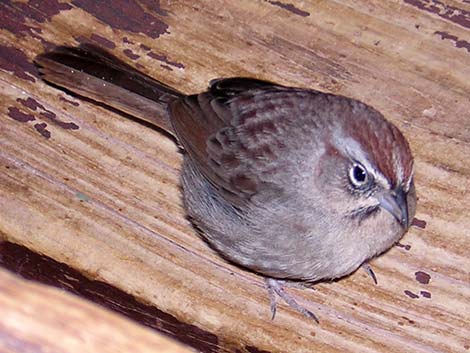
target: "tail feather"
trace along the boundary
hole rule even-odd
[[[182,97],[181,93],[142,73],[121,61],[117,58],[97,47],[88,44],[77,47],[58,47],[52,51],[37,56],[34,61],[43,80],[74,93],[118,110],[147,122],[174,135],[167,109],[168,105],[171,101]]]

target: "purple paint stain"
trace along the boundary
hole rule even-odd
[[[409,251],[411,249],[411,245],[407,244],[403,244],[399,242],[395,245],[398,247],[403,248],[407,251]]]
[[[42,40],[38,33],[41,33],[41,29],[30,25],[31,22],[43,23],[50,20],[54,16],[63,11],[72,9],[71,5],[55,0],[31,0],[23,2],[17,1],[12,5],[13,2],[0,1],[0,23],[2,23],[2,29],[5,29],[18,36],[30,36]]]
[[[169,71],[173,71],[173,67],[172,69],[171,67],[167,65],[162,64],[159,66]]]
[[[404,294],[413,299],[415,299],[419,298],[419,296],[408,290],[406,290],[405,289]]]
[[[18,98],[16,101],[25,107],[30,109],[34,111],[36,111],[38,108],[42,110],[47,111],[45,107],[44,109],[44,106],[36,100],[30,97],[29,97],[26,99]]]
[[[146,51],[150,51],[151,49],[151,48],[144,44],[140,44],[140,48]]]
[[[46,110],[45,111],[40,113],[41,116],[48,119],[52,121],[55,120],[56,120],[56,114],[50,111]]]
[[[64,129],[76,130],[80,127],[74,123],[70,122],[65,122],[61,121],[57,118],[56,114],[48,110],[41,104],[29,96],[27,99],[18,98],[16,101],[20,103],[24,106],[34,111],[38,109],[44,110],[38,114],[42,117],[49,120],[54,124]]]
[[[80,35],[78,36],[74,36],[74,38],[77,42],[82,43],[87,43],[89,42],[89,38],[85,36]]]
[[[123,53],[128,57],[133,60],[135,60],[139,58],[140,56],[132,52],[133,51],[129,49],[125,49],[124,51],[123,49]]]
[[[30,81],[35,83],[35,78],[34,78],[37,74],[36,69],[25,54],[21,50],[11,47],[4,46],[0,45],[0,69],[11,72],[16,76],[21,79]]]
[[[275,1],[270,0],[266,1],[272,5],[277,6],[294,14],[297,15],[304,17],[306,17],[310,16],[310,13],[302,10],[296,7],[292,4],[283,3],[279,1]]]
[[[0,23],[2,23],[2,29],[6,30],[18,36],[24,37],[25,35],[37,36],[37,33],[41,31],[39,28],[33,27],[26,25],[26,20],[24,12],[22,10],[12,6],[7,6],[6,2],[0,2]]]
[[[427,291],[420,291],[421,296],[425,298],[430,299],[431,297],[431,293]]]
[[[58,119],[57,118],[55,113],[46,110],[46,111],[39,113],[40,116],[49,120],[55,125],[61,128],[68,130],[78,130],[79,126],[72,122],[64,122]]]
[[[441,31],[437,31],[433,33],[440,36],[442,40],[449,40],[453,42],[458,49],[462,48],[466,49],[466,51],[470,53],[470,42],[468,42],[464,40],[460,40],[457,36],[449,34],[449,33]]]
[[[70,10],[73,8],[69,4],[57,1],[58,0],[30,0],[26,2],[18,2],[14,5],[21,9],[22,13],[26,15],[29,19],[33,19],[39,23],[43,23],[50,20],[54,16],[58,14],[62,11]]]
[[[153,52],[148,52],[147,55],[152,58],[163,62],[164,63],[174,67],[179,68],[181,69],[185,67],[182,63],[173,62],[168,59],[165,55],[160,55]]]
[[[13,119],[20,122],[27,122],[36,120],[34,116],[32,114],[28,114],[24,113],[16,107],[9,107],[8,110],[8,116],[9,116]]]
[[[44,107],[39,103],[37,101],[30,97],[29,97],[25,100],[26,99],[17,98],[19,99],[15,100],[24,106],[34,111],[36,111],[38,107],[44,110]]]
[[[465,28],[470,29],[470,12],[465,10],[461,8],[450,6],[440,1],[436,0],[404,0],[404,2],[408,4],[430,13],[434,14],[440,17],[448,20]]]
[[[426,221],[422,220],[419,219],[415,217],[412,221],[411,225],[416,227],[418,228],[425,229],[427,224]]]
[[[426,273],[421,271],[417,271],[416,273],[415,271],[415,278],[419,283],[424,284],[429,284],[431,277],[430,275]]]
[[[160,18],[154,15],[167,16],[167,12],[160,8],[160,2],[151,0],[121,0],[107,1],[85,0],[73,0],[72,4],[88,12],[100,20],[115,29],[123,30],[128,32],[137,33],[142,33],[154,39],[159,38],[162,34],[167,33],[168,25],[163,22]]]
[[[123,37],[122,40],[123,43],[128,44],[134,44],[134,42],[133,42],[126,37]]]
[[[103,37],[96,34],[92,34],[90,37],[90,39],[104,47],[111,50],[116,48],[116,47],[115,43]]]
[[[69,100],[62,96],[59,97],[60,100],[70,104],[74,106],[79,106],[79,104],[80,103]]]
[[[51,135],[50,131],[46,129],[47,125],[46,123],[36,123],[34,126],[34,127],[41,135],[47,139],[48,139],[52,136]]]

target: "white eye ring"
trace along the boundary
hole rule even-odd
[[[354,163],[350,169],[349,172],[349,178],[354,187],[361,187],[367,184],[369,180],[369,176],[365,168],[365,167],[358,163]]]

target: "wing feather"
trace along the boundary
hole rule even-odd
[[[288,145],[286,138],[298,124],[292,123],[303,115],[297,102],[304,99],[306,95],[314,95],[318,92],[280,86],[263,81],[239,78],[213,80],[208,92],[183,98],[174,102],[169,106],[174,128],[190,158],[194,159],[203,175],[215,186],[219,189],[226,199],[236,205],[248,201],[253,195],[267,191],[281,190],[281,184],[271,177],[281,169],[289,168],[289,152],[295,149],[295,143]]]

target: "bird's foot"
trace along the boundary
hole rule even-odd
[[[280,297],[292,308],[305,316],[310,319],[314,319],[318,324],[319,322],[318,318],[313,313],[302,306],[288,293],[284,289],[284,287],[307,288],[313,289],[314,288],[302,283],[298,282],[287,282],[282,280],[278,280],[271,278],[266,278],[265,280],[269,295],[271,304],[270,305],[273,320],[275,317],[277,308],[276,307],[276,295]]]
[[[375,284],[376,285],[378,284],[376,276],[374,272],[368,262],[364,262],[362,265],[362,267],[370,277],[371,277]]]

